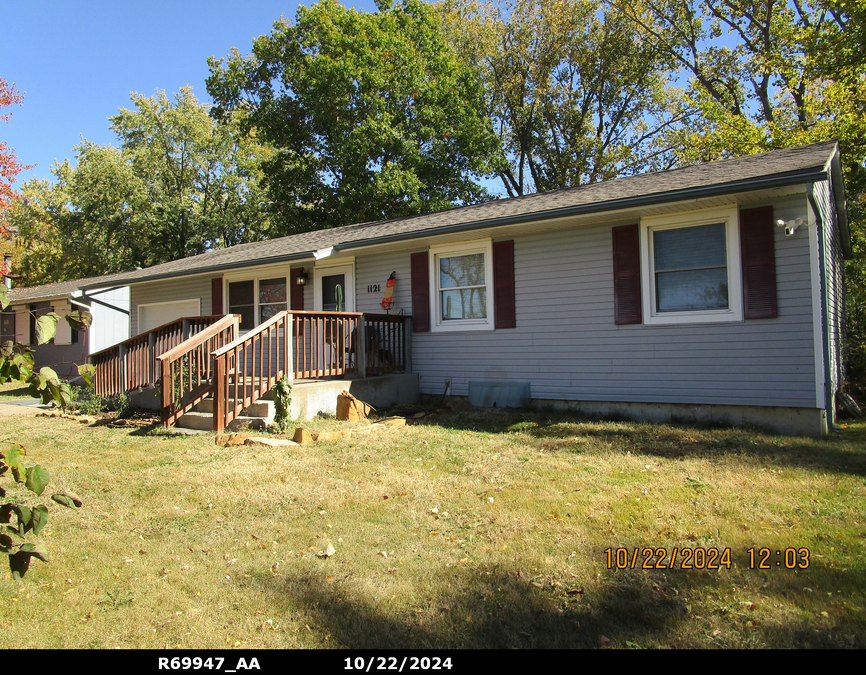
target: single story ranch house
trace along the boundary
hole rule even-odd
[[[320,400],[293,404],[293,414],[310,415],[334,405],[332,394],[346,388],[377,406],[425,394],[464,396],[486,406],[530,404],[661,421],[684,420],[761,425],[784,433],[820,435],[834,423],[834,399],[843,382],[843,261],[851,251],[838,144],[828,142],[421,215],[312,232],[238,246],[104,278],[81,287],[130,286],[130,341],[92,357],[109,389],[136,389],[171,379],[175,387],[163,387],[161,406],[167,425],[198,409],[219,430],[265,395],[282,373],[294,381],[293,401],[307,385],[336,387]]]

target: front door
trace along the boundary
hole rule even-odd
[[[314,306],[316,311],[336,311],[341,303],[340,311],[347,312],[355,312],[354,271],[354,264],[315,268],[314,275]]]

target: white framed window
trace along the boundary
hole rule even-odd
[[[643,324],[709,323],[743,321],[743,315],[738,210],[733,207],[654,217],[641,219],[640,233],[643,315]]]
[[[430,260],[431,282],[430,287],[432,316],[431,331],[493,330],[494,326],[492,259],[492,239],[439,247],[432,247],[429,252]]]
[[[240,315],[240,331],[245,332],[266,321],[278,313],[288,308],[288,282],[286,274],[273,273],[264,274],[260,277],[232,279],[226,279],[226,309],[227,313]]]

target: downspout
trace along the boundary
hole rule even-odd
[[[809,202],[815,215],[818,245],[818,257],[820,280],[821,316],[822,324],[821,328],[824,366],[825,412],[827,419],[828,429],[834,432],[841,433],[842,429],[833,424],[835,394],[832,390],[832,380],[830,366],[829,326],[828,317],[826,285],[825,252],[823,233],[823,223],[820,210],[814,195],[814,183],[809,183],[807,193]]]

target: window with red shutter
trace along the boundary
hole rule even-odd
[[[212,315],[222,315],[224,311],[223,294],[223,281],[222,277],[212,278]]]
[[[514,264],[514,240],[509,240],[492,243],[495,325],[496,329],[516,328],[515,287]]]
[[[743,321],[743,314],[739,219],[736,207],[724,207],[648,217],[641,220],[639,231],[640,278],[641,284],[640,312],[643,323],[648,325],[733,322]],[[623,250],[629,250],[627,281],[621,282],[632,290],[633,236]]]
[[[412,323],[414,332],[428,332],[430,328],[429,293],[429,275],[428,254],[427,251],[411,254],[411,286],[412,308]]]
[[[767,206],[753,209],[744,209],[740,211],[740,234],[742,265],[744,316],[747,319],[773,318],[777,316],[777,303],[774,240],[773,206]]]
[[[639,231],[638,224],[623,226],[612,228],[614,273],[614,296],[615,324],[620,325],[641,323],[641,289]]]

